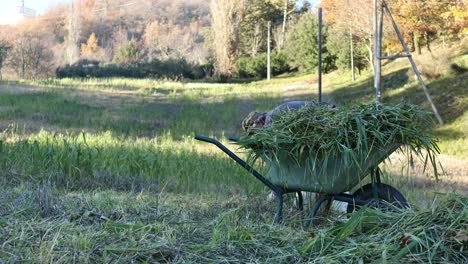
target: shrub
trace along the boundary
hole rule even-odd
[[[254,57],[242,57],[238,59],[237,63],[238,73],[239,77],[244,78],[265,78],[267,75],[267,53],[263,53],[258,56]],[[271,72],[272,76],[287,72],[290,70],[286,60],[286,56],[282,53],[272,53],[271,58]]]
[[[113,62],[120,65],[129,65],[137,63],[141,59],[141,55],[136,41],[133,39],[118,48],[116,53],[113,59]]]

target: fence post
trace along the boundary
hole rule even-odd
[[[322,8],[318,8],[318,102],[322,102]]]

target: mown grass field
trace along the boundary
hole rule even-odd
[[[269,110],[283,101],[316,99],[315,76],[281,76],[270,82],[264,81],[230,84],[121,79],[73,79],[30,81],[5,81],[0,84],[0,165],[2,191],[0,195],[0,262],[80,263],[111,262],[125,263],[134,262],[258,262],[279,263],[302,262],[335,263],[369,261],[378,253],[395,251],[392,239],[378,244],[360,242],[352,246],[335,243],[338,251],[314,250],[316,237],[324,239],[330,227],[346,225],[346,219],[337,213],[323,214],[310,230],[302,230],[301,221],[307,214],[294,208],[292,198],[286,201],[284,221],[279,225],[272,224],[276,204],[265,200],[268,190],[215,147],[192,139],[195,134],[213,136],[228,144],[226,137],[240,135],[240,121],[252,110]],[[416,215],[434,211],[434,206],[450,198],[437,192],[456,192],[466,197],[468,190],[468,139],[468,99],[467,95],[468,73],[447,72],[435,79],[427,79],[428,88],[446,124],[436,128],[442,152],[439,159],[445,171],[437,185],[430,171],[422,172],[421,163],[410,169],[397,153],[391,162],[383,165],[385,181],[398,188],[414,206]],[[354,83],[349,81],[349,73],[335,72],[325,76],[324,99],[337,105],[373,100],[372,77],[364,72]],[[384,67],[384,103],[410,101],[429,109],[423,93],[403,62],[393,62]],[[466,68],[467,54],[457,53],[450,61]],[[402,256],[404,262],[421,262],[430,257],[414,255]],[[467,200],[462,200],[461,214],[466,232]],[[441,261],[451,257],[438,256]],[[438,250],[428,246],[428,252]],[[348,237],[353,242],[358,238]]]

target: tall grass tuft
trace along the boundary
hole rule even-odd
[[[73,133],[63,134],[42,131],[27,138],[12,133],[0,134],[0,169],[3,173],[2,177],[17,184],[26,181],[53,183],[71,190],[81,189],[112,188],[118,190],[150,190],[157,191],[161,190],[181,192],[201,192],[217,190],[230,192],[239,187],[249,192],[261,190],[259,185],[251,183],[251,179],[244,170],[227,157],[211,155],[204,145],[200,145],[191,137],[185,137],[176,141],[169,133],[152,139],[144,138],[133,138],[114,135],[110,132],[91,134],[82,133],[78,134]]]

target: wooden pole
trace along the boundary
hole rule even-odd
[[[381,102],[381,71],[380,56],[381,38],[379,30],[378,21],[378,15],[377,0],[373,0],[374,22],[374,87],[376,91],[376,102],[377,108],[378,108]]]
[[[268,21],[267,28],[268,28],[267,39],[267,76],[267,80],[270,80],[271,78],[271,21]]]
[[[381,3],[380,10],[380,19],[378,23],[378,42],[377,53],[378,51],[377,57],[378,77],[378,89],[376,92],[378,102],[381,103],[381,99],[382,95],[381,93],[382,85],[382,65],[381,61],[382,51],[383,31],[383,17],[384,15],[383,10],[383,6]]]
[[[318,103],[322,102],[322,8],[318,8]]]
[[[351,29],[350,32],[350,49],[351,65],[352,79],[353,83],[355,81],[355,77],[354,60],[354,52],[353,37]]]
[[[439,123],[439,124],[443,124],[443,121],[435,105],[432,100],[427,88],[425,85],[420,73],[412,57],[408,48],[405,43],[401,34],[386,3],[385,0],[382,0],[382,5],[390,19],[393,27],[403,47],[415,73],[422,87],[428,101]]]

